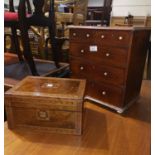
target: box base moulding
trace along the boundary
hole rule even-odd
[[[26,125],[17,125],[15,129],[12,130],[19,132],[17,131],[19,131],[35,133],[45,133],[54,134],[52,133],[62,134],[77,135],[81,135],[81,131],[82,132],[80,128],[75,130],[76,129],[67,129],[61,128],[63,129],[59,128],[43,127],[36,126]]]

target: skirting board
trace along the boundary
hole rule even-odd
[[[117,113],[121,114],[126,110],[135,102],[139,99],[139,96],[138,96],[128,103],[125,107],[121,108],[110,104],[106,102],[104,102],[89,96],[85,96],[84,100],[85,99],[86,99],[100,104],[114,110],[118,112]]]

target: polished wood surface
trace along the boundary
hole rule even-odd
[[[9,129],[25,129],[37,131],[55,132],[58,133],[73,134],[80,135],[82,131],[82,127],[83,105],[83,101],[85,89],[85,85],[86,81],[85,80],[73,79],[57,78],[45,77],[41,77],[27,76],[27,77],[5,93],[5,106],[7,117],[8,125]]]
[[[73,42],[80,42],[92,44],[98,44],[106,46],[119,47],[128,47],[131,39],[131,31],[125,31],[120,29],[116,30],[111,30],[111,28],[107,29],[86,29],[88,28],[83,29],[82,27],[80,28],[79,29],[77,25],[77,29],[70,29],[70,40]],[[119,39],[120,35],[123,38]]]
[[[6,52],[4,55],[4,65],[9,65],[19,62],[17,55],[10,53]]]
[[[71,64],[71,69],[75,70],[74,71],[74,75],[72,75],[76,77],[80,74],[84,75],[86,78],[88,75],[89,79],[96,79],[96,81],[104,82],[111,83],[117,85],[121,85],[125,84],[125,70],[123,70],[119,68],[115,68],[108,66],[102,66],[98,67],[98,64],[94,64],[87,62],[87,60],[81,62],[81,60],[75,59],[70,59],[72,60],[70,66]],[[104,59],[101,56],[102,60]],[[82,71],[81,68],[81,67],[83,67]],[[95,75],[94,73],[95,71]]]
[[[87,85],[86,98],[108,106],[120,112],[122,112],[131,104],[138,98],[140,90],[146,56],[150,35],[150,29],[143,27],[125,27],[121,28],[115,27],[102,27],[74,26],[70,28],[70,59],[71,77],[78,78],[86,78],[88,81]]]
[[[84,59],[86,60],[90,59],[89,60],[97,62],[100,64],[102,64],[104,61],[104,64],[111,66],[123,67],[124,68],[126,67],[127,55],[127,53],[125,49],[121,48],[111,47],[107,47],[99,46],[99,44],[97,43],[94,44],[98,46],[98,54],[96,55],[95,53],[93,54],[89,52],[89,44],[87,43],[75,43],[71,42],[70,45],[70,55],[73,56],[86,58]],[[83,50],[83,52],[79,52],[82,50]],[[108,54],[109,56],[109,57],[107,56]],[[73,63],[75,60],[74,58],[74,60]],[[71,57],[70,59],[72,59]]]
[[[150,81],[143,81],[140,98],[132,108],[131,108],[122,115],[118,115],[118,114],[91,103],[89,102],[85,102],[85,110],[84,127],[84,131],[82,136],[74,136],[70,135],[54,134],[36,133],[25,131],[19,131],[13,132],[7,128],[7,123],[5,123],[5,142],[4,147],[5,151],[5,155],[38,155],[42,154],[51,155],[51,154],[58,155],[140,155],[150,155],[150,107],[150,85],[151,85]]]
[[[147,51],[149,46],[150,32],[144,31],[135,31],[133,35],[133,38],[132,43],[133,41],[131,48],[131,52],[129,52],[128,63],[128,68],[126,80],[126,88],[125,99],[125,103],[123,104],[126,104],[132,100],[137,96],[138,96],[141,88],[142,78],[143,78],[144,66],[146,61],[146,57]]]
[[[41,77],[28,76],[21,81],[15,86],[11,89],[6,92],[5,95],[7,97],[28,97],[32,98],[46,97],[53,98],[51,97],[70,99],[68,98],[77,99],[83,99],[83,95],[84,95],[86,81],[85,80],[77,79],[58,78],[50,77]]]
[[[97,30],[95,29],[102,30],[116,30],[120,31],[121,29],[121,31],[132,30],[146,30],[146,29],[150,30],[150,27],[140,26],[126,27],[115,26],[113,27],[108,27],[94,26],[75,26],[73,25],[68,27],[71,29],[78,29],[76,28],[85,29],[93,29]]]

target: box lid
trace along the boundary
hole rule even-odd
[[[21,97],[19,96],[25,97],[23,96],[44,97],[65,98],[70,99],[83,99],[85,88],[86,81],[81,79],[75,79],[59,78],[47,77],[27,76],[26,78],[21,81],[15,86],[9,90],[4,94],[7,96],[16,96]]]

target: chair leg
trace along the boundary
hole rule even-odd
[[[31,50],[30,45],[28,34],[28,29],[24,28],[26,29],[22,29],[21,31],[21,35],[23,47],[24,51],[23,50],[24,57],[26,60],[30,68],[32,75],[37,76],[39,75],[36,68],[33,58]]]
[[[38,72],[37,72],[35,64],[33,59],[30,53],[31,52],[24,52],[24,56],[30,68],[31,72],[33,76],[39,76]]]
[[[30,47],[29,43],[27,43],[24,45],[28,47],[24,48],[24,57],[26,60],[30,68],[32,75],[36,76],[40,76],[39,75],[37,72],[37,71],[33,58]]]
[[[50,41],[50,42],[52,46],[52,51],[51,52],[53,53],[51,53],[53,57],[53,61],[54,61],[57,68],[59,68],[60,67],[59,62],[59,48],[61,47],[58,47],[57,41],[54,34],[53,33],[55,32],[52,32],[53,28],[51,27],[49,27]]]
[[[48,43],[50,39],[51,38],[47,38],[45,41],[45,51],[44,49],[45,55],[45,59],[47,59],[47,61],[49,57],[48,48]]]
[[[22,54],[20,50],[20,47],[17,34],[16,29],[17,28],[13,27],[11,29],[13,37],[13,40],[12,40],[14,44],[15,50],[15,51],[17,54],[20,62],[23,62],[24,60],[22,56]]]

